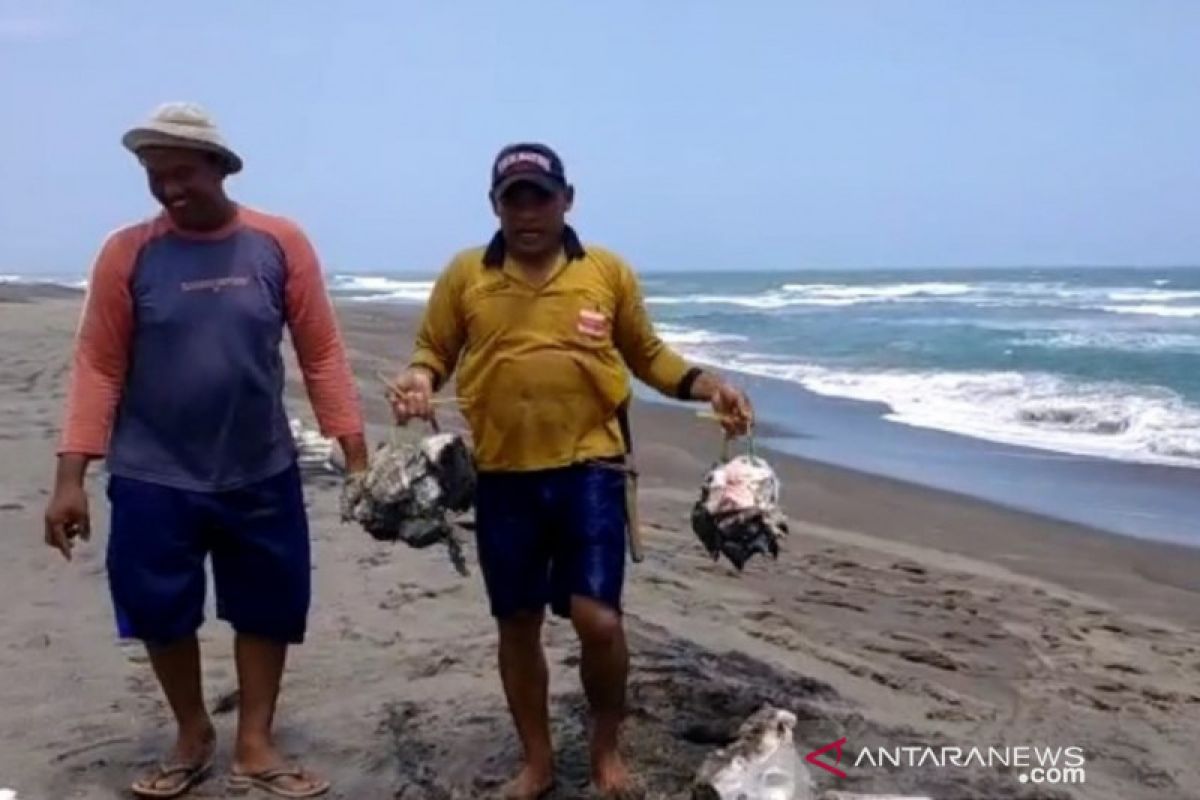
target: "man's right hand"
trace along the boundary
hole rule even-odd
[[[413,418],[428,419],[432,417],[433,379],[428,370],[418,367],[413,367],[404,371],[391,386],[388,394],[397,424],[404,425]]]
[[[45,512],[45,543],[61,552],[66,560],[70,560],[75,537],[79,537],[86,541],[90,539],[90,523],[87,494],[81,483],[60,483],[56,487]]]

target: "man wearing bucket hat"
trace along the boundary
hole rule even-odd
[[[272,743],[272,723],[288,646],[304,641],[310,597],[309,530],[296,454],[283,403],[284,374],[280,348],[285,327],[289,331],[321,432],[339,440],[350,474],[366,469],[367,455],[357,392],[315,251],[293,222],[236,204],[225,195],[223,180],[243,166],[201,107],[178,103],[164,105],[121,140],[139,161],[163,213],[110,234],[93,267],[76,342],[53,495],[46,512],[45,541],[70,559],[75,538],[89,539],[89,514],[83,479],[90,460],[106,459],[111,519],[106,565],[120,637],[142,639],[179,727],[175,749],[157,770],[134,781],[133,792],[142,797],[177,797],[206,775],[214,753],[214,733],[202,696],[197,630],[203,622],[207,556],[212,558],[217,614],[234,628],[240,709],[230,786],[263,788],[284,797],[310,797],[326,792],[329,783],[285,762]]]
[[[458,394],[472,433],[479,472],[476,514],[478,552],[491,609],[498,621],[500,676],[524,751],[524,766],[504,790],[509,798],[535,798],[547,793],[555,781],[547,708],[547,667],[540,639],[545,607],[571,621],[582,644],[581,676],[592,713],[591,756],[593,785],[606,797],[636,796],[639,792],[618,751],[618,731],[623,716],[628,662],[621,607],[627,532],[636,546],[636,519],[630,516],[627,406],[630,396],[628,371],[669,398],[710,402],[730,434],[745,433],[753,417],[747,396],[712,373],[688,365],[655,335],[633,270],[613,252],[583,243],[564,219],[575,197],[558,154],[545,145],[524,143],[503,148],[493,163],[490,199],[501,226],[488,245],[460,252],[440,276],[429,300],[409,365],[393,386],[392,401],[398,422],[431,415],[431,396],[456,373]]]

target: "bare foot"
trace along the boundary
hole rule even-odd
[[[592,775],[593,784],[597,794],[607,800],[635,800],[644,796],[641,786],[631,775],[620,755],[615,752],[594,756]]]
[[[523,766],[516,776],[509,781],[503,788],[500,796],[505,800],[536,800],[550,791],[554,786],[554,776],[552,767],[536,767],[528,764]]]

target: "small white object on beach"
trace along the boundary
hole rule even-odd
[[[301,420],[293,418],[289,423],[291,434],[297,450],[297,459],[302,470],[314,470],[334,473],[341,470],[336,462],[335,455],[338,451],[333,440],[322,436],[318,431],[307,428]]]
[[[0,800],[18,800],[17,792],[14,789],[4,788],[0,790]]]
[[[792,712],[765,705],[741,724],[732,743],[710,754],[698,769],[692,785],[692,800],[813,800],[813,787],[809,773],[800,760],[793,743],[793,729],[798,719]]]

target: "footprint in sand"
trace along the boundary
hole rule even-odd
[[[764,642],[781,647],[788,648],[797,647],[798,641],[796,637],[780,631],[770,631],[752,630],[747,632],[751,636]]]
[[[1127,684],[1119,681],[1113,682],[1105,682],[1095,684],[1095,690],[1108,693],[1123,693],[1131,691],[1131,687]]]
[[[973,647],[983,647],[987,645],[982,641],[974,638],[960,631],[954,630],[946,630],[940,636],[947,641],[959,644],[967,645]],[[1005,634],[989,634],[989,638],[1005,638]]]
[[[382,552],[377,552],[362,556],[357,559],[357,565],[365,567],[378,567],[386,565],[389,561],[388,553]]]
[[[786,622],[783,618],[773,611],[763,609],[746,612],[743,616],[747,619],[754,622]]]
[[[645,577],[645,581],[651,585],[668,587],[686,591],[691,587],[679,580],[659,575],[650,574]]]
[[[1119,706],[1107,702],[1099,698],[1088,694],[1073,686],[1069,686],[1061,690],[1061,695],[1071,702],[1079,705],[1083,705],[1099,711],[1108,712],[1112,712],[1120,710]]]
[[[1147,700],[1153,703],[1165,706],[1177,706],[1181,704],[1191,704],[1200,703],[1200,696],[1159,689],[1152,687],[1146,687],[1141,690],[1142,696]]]
[[[410,679],[430,678],[462,663],[458,657],[448,654],[444,654],[439,657],[429,656],[418,658],[412,669],[408,673]]]
[[[1146,674],[1145,670],[1133,665],[1118,663],[1103,664],[1103,668],[1110,671],[1136,675],[1142,675]]]
[[[816,604],[836,608],[842,608],[861,613],[865,613],[869,610],[865,607],[836,597],[832,597],[819,590],[813,590],[811,589],[804,592],[804,597],[798,598],[799,602]]]
[[[955,672],[962,668],[961,664],[944,652],[926,648],[910,648],[896,653],[901,658],[910,662],[929,666],[946,671]]]

